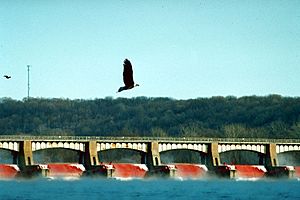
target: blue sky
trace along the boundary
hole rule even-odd
[[[0,75],[8,74],[13,77],[9,80],[0,78],[0,97],[10,97],[14,99],[22,99],[27,96],[27,64],[31,65],[30,78],[30,96],[48,98],[92,99],[110,96],[114,98],[123,97],[129,98],[138,96],[155,97],[169,97],[177,99],[185,99],[216,96],[238,96],[279,94],[285,96],[300,96],[300,0],[282,1],[275,0],[257,1],[246,1],[157,0],[149,1],[127,0],[113,1],[55,0],[0,0]],[[125,58],[130,59],[133,65],[135,83],[140,83],[140,87],[117,94],[117,90],[122,84],[122,63]]]

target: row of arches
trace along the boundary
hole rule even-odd
[[[67,149],[60,147],[54,147],[56,148],[43,149],[37,150],[33,152],[33,157],[34,163],[44,164],[49,163],[67,162],[68,163],[82,163],[83,155],[85,153],[79,150]],[[160,156],[161,164],[180,163],[190,163],[209,164],[209,154],[200,151],[185,149],[174,149],[176,150],[171,150],[160,152]],[[146,153],[142,151],[134,150],[126,148],[119,148],[117,149],[111,149],[99,151],[97,153],[99,161],[106,163],[112,162],[129,163],[146,163]],[[232,151],[220,152],[220,163],[235,164],[257,164],[261,165],[265,164],[266,154],[250,150],[230,150]],[[289,151],[277,154],[278,162],[279,165],[287,165],[300,166],[300,151]],[[0,151],[0,163],[15,164],[17,153],[19,152],[1,148]]]
[[[85,152],[85,143],[81,142],[65,142],[59,141],[61,142],[51,141],[53,142],[47,141],[49,142],[31,142],[32,147],[32,151],[37,151],[42,149],[57,148],[71,149],[80,151]],[[118,149],[120,148],[131,149],[144,152],[148,152],[148,147],[147,143],[141,143],[143,142],[138,143],[122,142],[118,143],[112,142],[114,143],[104,142],[97,142],[97,151],[102,151],[112,149]],[[194,143],[159,143],[159,152],[162,152],[171,150],[182,149],[186,149],[193,150],[201,152],[206,153],[208,152],[209,144],[203,143],[205,144],[198,143],[192,144]],[[228,151],[237,150],[244,150],[255,151],[259,153],[266,153],[266,144],[218,144],[218,152],[220,153]],[[300,144],[276,144],[276,153],[280,153],[292,151],[300,151]],[[0,144],[0,149],[6,149],[14,151],[19,151],[19,142],[7,141],[2,141]]]

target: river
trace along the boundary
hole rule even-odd
[[[107,199],[111,200],[122,199],[134,200],[135,199],[147,199],[151,200],[162,199],[180,199],[184,200],[189,199],[226,199],[230,200],[235,199],[252,199],[256,200],[261,199],[300,199],[300,180],[261,180],[257,181],[247,180],[184,180],[156,179],[134,180],[96,179],[98,178],[83,178],[78,180],[70,179],[59,179],[55,180],[49,179],[19,180],[12,180],[0,181],[0,200],[28,200],[53,199],[74,200],[78,199],[87,200],[99,199],[103,200]]]

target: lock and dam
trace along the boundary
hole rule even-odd
[[[220,172],[230,177],[234,177],[236,169],[229,166],[222,161],[220,155],[225,152],[232,151],[249,151],[257,153],[259,157],[259,165],[265,167],[272,176],[282,176],[293,177],[297,171],[297,166],[282,166],[278,161],[278,156],[283,153],[300,151],[300,140],[296,139],[267,139],[245,138],[195,138],[183,137],[179,138],[149,137],[115,137],[81,136],[38,136],[10,135],[6,136],[2,135],[0,138],[0,150],[11,151],[11,156],[12,164],[18,166],[22,175],[27,176],[38,173],[43,173],[43,169],[39,164],[35,162],[34,152],[49,149],[66,149],[78,152],[78,164],[82,164],[88,174],[94,174],[98,169],[102,169],[103,165],[99,152],[117,149],[129,149],[139,152],[141,156],[141,162],[138,164],[144,164],[149,170],[150,174],[162,173],[160,169],[164,169],[169,164],[162,164],[161,159],[161,153],[169,151],[185,150],[197,152],[205,157],[204,163],[208,170],[217,174]]]

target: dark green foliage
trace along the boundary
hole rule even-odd
[[[271,95],[264,97],[250,96],[238,98],[230,96],[224,97],[201,98],[186,100],[176,100],[168,98],[156,98],[140,97],[128,99],[124,98],[119,98],[115,99],[108,97],[104,99],[84,100],[54,99],[34,98],[26,99],[19,101],[8,98],[0,98],[0,134],[4,135],[15,134],[46,135],[79,135],[102,136],[145,136],[200,137],[252,137],[275,138],[300,138],[300,98],[296,97],[284,97],[277,95]]]

